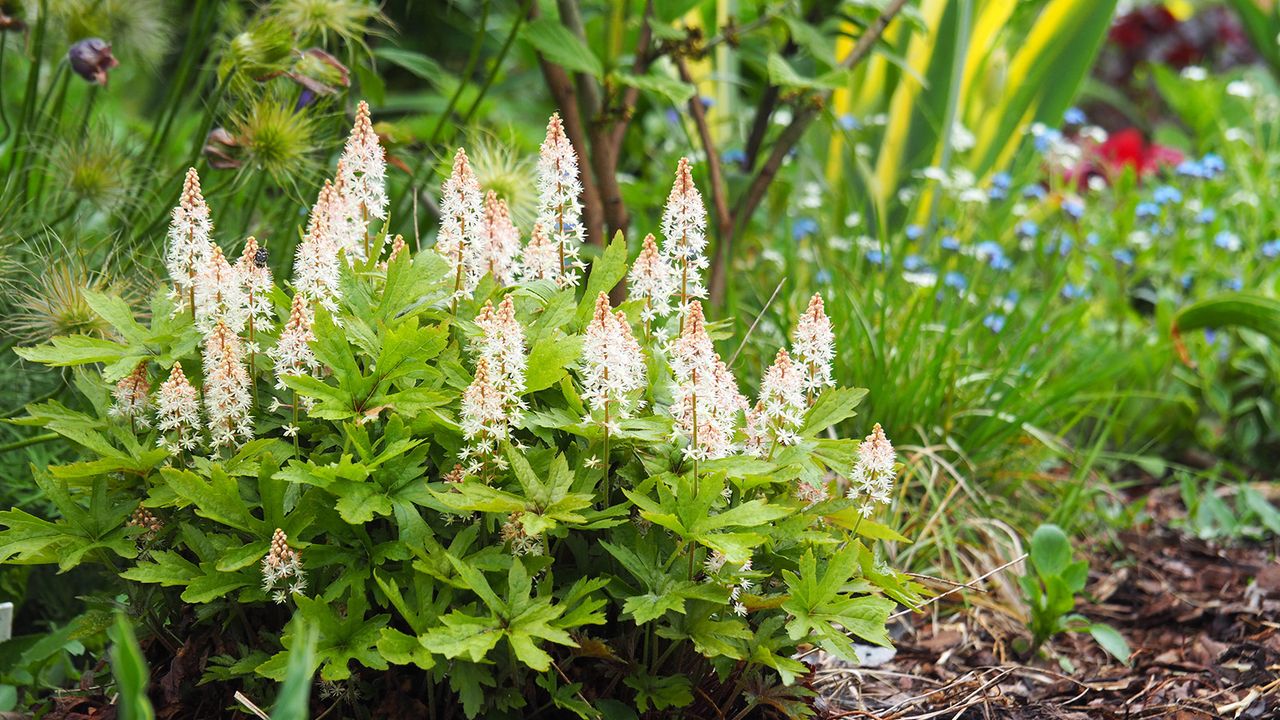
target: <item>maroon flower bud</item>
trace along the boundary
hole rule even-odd
[[[117,66],[120,62],[112,56],[110,44],[99,38],[87,38],[73,44],[68,52],[68,60],[73,71],[87,81],[105,86],[107,82],[107,71]]]

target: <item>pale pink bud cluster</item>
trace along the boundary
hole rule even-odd
[[[232,332],[238,334],[243,331],[249,317],[248,298],[241,276],[226,259],[221,248],[214,245],[210,257],[198,270],[194,283],[196,324],[203,334],[208,334],[216,324],[222,323],[228,326]]]
[[[540,222],[536,222],[532,229],[529,242],[524,249],[520,274],[521,282],[528,282],[540,280],[557,280],[560,275],[559,251],[548,235],[545,226]]]
[[[871,432],[859,446],[856,460],[850,476],[851,486],[847,497],[862,501],[861,511],[864,517],[872,514],[876,504],[886,505],[890,503],[895,475],[896,452],[878,422]]]
[[[483,198],[480,187],[464,150],[460,148],[455,152],[451,173],[441,186],[441,223],[434,249],[449,262],[455,282],[455,298],[470,297],[483,271],[479,267],[478,252],[484,220]]]
[[[494,386],[509,395],[512,404],[520,405],[519,397],[524,388],[527,359],[524,338],[524,331],[515,316],[514,301],[508,294],[496,308],[488,301],[474,320],[481,333],[471,344],[471,349],[476,358],[489,361]]]
[[[242,253],[236,264],[235,269],[240,278],[246,296],[246,306],[250,325],[255,333],[269,330],[273,323],[273,309],[271,299],[273,280],[265,249],[261,248],[255,238],[251,236],[247,239]]]
[[[119,381],[113,390],[114,403],[109,410],[110,416],[131,421],[144,427],[148,425],[146,414],[150,406],[150,388],[145,361],[138,364],[130,374]]]
[[[717,459],[735,452],[734,436],[738,415],[747,409],[746,399],[740,393],[732,373],[718,355],[707,332],[700,302],[692,301],[681,335],[671,343],[668,352],[676,386],[671,411],[675,421],[675,436],[686,441],[685,456],[695,460]]]
[[[162,433],[157,444],[174,454],[182,451],[190,451],[196,447],[199,437],[200,420],[198,395],[196,390],[187,379],[180,364],[175,362],[169,377],[161,385],[156,395],[157,419],[157,429]]]
[[[647,234],[644,238],[641,251],[628,275],[628,293],[633,298],[643,299],[645,304],[641,317],[647,324],[658,318],[668,315],[671,310],[670,298],[678,291],[677,277],[672,267],[662,255],[652,234]]]
[[[246,440],[252,437],[253,429],[250,414],[251,401],[248,375],[244,362],[240,338],[229,327],[225,322],[219,322],[206,337],[203,356],[205,371],[204,397],[212,445],[216,448],[235,444],[237,439]]]
[[[289,547],[286,533],[277,527],[273,535],[269,551],[262,561],[261,566],[263,592],[271,592],[276,603],[283,604],[289,595],[303,593],[306,588],[306,580],[299,550]]]
[[[343,253],[349,265],[367,260],[366,235],[368,225],[368,217],[354,197],[348,193],[348,187],[344,161],[340,159],[337,164],[335,175],[322,209],[334,247]]]
[[[677,285],[682,303],[686,305],[690,299],[706,297],[706,292],[700,273],[709,265],[705,253],[707,243],[706,230],[707,216],[701,195],[693,181],[689,158],[681,158],[678,164],[675,180],[663,211],[661,229],[665,240],[663,248],[667,261],[675,267],[678,275]],[[687,307],[681,307],[679,312],[684,313]]]
[[[326,181],[311,212],[303,241],[297,247],[293,272],[293,283],[295,291],[304,295],[311,301],[318,303],[332,313],[337,312],[340,295],[340,279],[339,248],[332,231],[330,210],[338,194],[331,182]]]
[[[785,349],[780,349],[773,364],[768,368],[762,380],[759,400],[756,406],[748,415],[748,451],[752,454],[772,454],[775,445],[788,446],[798,444],[800,437],[797,432],[802,424],[806,407],[805,376],[803,368],[796,365]]]
[[[792,343],[796,359],[805,369],[805,389],[810,393],[814,393],[834,384],[832,376],[832,363],[835,352],[835,344],[832,324],[825,312],[821,295],[814,293],[806,310],[799,320],[793,334]]]
[[[487,272],[499,285],[506,286],[514,284],[520,269],[518,259],[521,248],[520,234],[512,220],[506,201],[500,198],[491,190],[486,195],[484,203],[484,216],[476,251],[478,265],[482,275]]]
[[[511,514],[501,527],[500,534],[502,540],[510,544],[510,551],[513,556],[532,555],[541,555],[543,551],[543,543],[539,535],[529,535],[520,519],[522,513],[518,511]]]
[[[519,423],[526,405],[521,396],[524,389],[527,360],[523,329],[516,319],[512,298],[508,295],[496,308],[488,301],[474,320],[481,333],[471,344],[471,350],[477,361],[475,378],[464,393],[462,401],[462,430],[469,444],[462,452],[463,459],[473,458],[468,473],[480,471],[483,458],[488,458],[501,468],[503,460],[495,455],[499,442],[510,437],[510,429]]]
[[[385,219],[388,202],[386,187],[386,162],[385,153],[373,128],[368,103],[362,100],[358,105],[354,123],[340,159],[340,175],[345,194],[360,211],[364,221],[369,217]]]
[[[576,286],[579,280],[579,272],[584,266],[578,258],[579,250],[585,238],[585,228],[582,222],[582,205],[580,199],[583,189],[579,176],[578,159],[572,144],[566,134],[560,117],[557,112],[549,119],[537,166],[537,186],[538,194],[537,221],[542,224],[557,252],[557,273],[555,278],[561,286]]]
[[[604,292],[600,292],[597,298],[594,315],[584,334],[580,369],[584,388],[583,398],[592,411],[604,413],[605,427],[617,432],[616,421],[628,417],[636,402],[635,393],[644,387],[646,374],[644,358],[639,344],[634,337],[624,312],[614,313]]]
[[[312,375],[319,369],[320,365],[309,344],[315,339],[312,329],[312,316],[305,297],[299,292],[293,298],[290,316],[281,332],[278,343],[268,352],[274,361],[277,388],[283,390],[287,388],[284,381],[286,377]],[[309,406],[310,398],[299,398],[300,403]]]
[[[213,229],[210,210],[202,195],[198,173],[194,168],[190,168],[185,177],[183,190],[178,205],[173,208],[168,233],[168,243],[166,251],[166,268],[178,291],[180,303],[187,302],[196,275],[207,262],[212,252],[213,246],[211,239]]]

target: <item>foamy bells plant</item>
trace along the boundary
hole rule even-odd
[[[281,679],[304,638],[316,633],[319,678],[365,694],[400,692],[462,706],[469,717],[512,717],[544,706],[590,718],[612,702],[670,717],[717,717],[763,704],[793,716],[807,713],[798,653],[813,645],[855,662],[854,641],[889,645],[885,624],[894,608],[919,604],[919,588],[881,561],[878,545],[906,540],[875,518],[895,471],[891,451],[835,436],[866,392],[828,385],[823,329],[843,319],[812,313],[816,329],[779,354],[761,385],[755,431],[746,426],[748,401],[713,339],[718,332],[694,298],[679,317],[652,312],[654,296],[640,294],[614,308],[607,295],[629,272],[627,244],[617,237],[586,270],[578,287],[558,277],[497,282],[488,268],[460,295],[456,252],[415,252],[384,236],[374,212],[357,214],[370,251],[358,258],[329,208],[359,206],[343,194],[351,179],[327,184],[309,222],[291,275],[282,284],[229,262],[205,217],[194,172],[175,218],[172,286],[156,293],[145,323],[124,300],[93,292],[88,301],[116,333],[110,338],[71,336],[19,351],[29,360],[73,368],[82,401],[37,403],[20,422],[49,428],[83,449],[82,460],[36,473],[60,517],[46,520],[17,510],[0,513],[0,562],[104,565],[119,581],[105,592],[164,632],[191,633],[201,624],[217,630],[228,653],[206,679],[270,695],[260,678]],[[643,262],[673,265],[649,239]],[[269,301],[269,313],[257,314],[248,295]],[[259,351],[245,352],[251,317]],[[379,191],[365,189],[360,200],[372,211]],[[677,201],[696,216],[686,184]],[[240,289],[226,286],[222,257]]]

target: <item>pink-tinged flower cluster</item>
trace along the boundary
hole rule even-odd
[[[256,333],[269,330],[273,324],[273,309],[271,299],[273,280],[265,248],[260,247],[255,238],[251,236],[247,239],[242,253],[236,264],[235,269],[240,278],[245,293],[251,343],[255,342]]]
[[[194,281],[196,326],[206,335],[219,323],[225,323],[235,335],[243,332],[249,316],[248,299],[241,276],[226,259],[221,248],[215,245],[209,258],[198,270]]]
[[[653,235],[649,234],[644,237],[641,251],[628,275],[628,292],[631,297],[645,300],[645,305],[641,316],[647,327],[653,320],[668,315],[671,310],[670,300],[679,287],[673,267],[661,255]]]
[[[518,260],[521,247],[520,234],[512,220],[506,201],[498,197],[495,192],[489,191],[485,196],[483,222],[476,250],[477,261],[481,273],[488,273],[499,285],[506,286],[514,284],[520,269]]]
[[[113,390],[113,406],[108,410],[111,417],[128,420],[133,423],[148,426],[146,414],[150,406],[150,388],[145,361],[140,363],[130,374],[119,381]]]
[[[288,545],[288,537],[282,529],[277,528],[274,532],[269,551],[261,562],[262,584],[263,592],[271,592],[276,603],[283,604],[289,595],[303,593],[306,588],[306,580],[299,550],[295,550]]]
[[[537,186],[538,194],[537,221],[541,223],[556,251],[557,262],[555,280],[562,286],[576,286],[579,280],[579,272],[584,266],[578,258],[579,250],[585,238],[585,229],[582,223],[582,205],[580,199],[583,189],[579,176],[578,159],[557,112],[549,119],[545,139],[541,146],[537,169]]]
[[[693,181],[689,159],[681,158],[678,165],[675,179],[662,214],[661,229],[665,240],[663,248],[668,262],[676,268],[676,283],[682,305],[679,309],[682,315],[686,311],[689,300],[707,296],[700,273],[709,265],[705,253],[707,243],[706,232],[707,215],[701,195]]]
[[[165,258],[167,271],[177,290],[180,304],[189,301],[196,274],[204,267],[212,253],[213,245],[211,238],[213,229],[210,210],[202,195],[198,173],[192,168],[187,171],[179,203],[172,211]]]
[[[340,295],[339,283],[340,279],[339,247],[332,232],[330,208],[337,193],[331,182],[326,181],[311,212],[303,241],[297,247],[293,272],[293,283],[295,291],[306,296],[308,300],[319,304],[333,314],[337,312]]]
[[[511,296],[507,296],[496,308],[488,301],[474,320],[481,333],[471,344],[470,349],[476,360],[476,371],[473,381],[463,393],[461,427],[468,444],[461,453],[462,460],[469,460],[468,475],[481,471],[486,458],[500,469],[506,464],[496,453],[500,442],[509,438],[511,428],[520,423],[526,404],[520,396],[524,389],[527,360],[523,329],[515,317],[514,306]]]
[[[218,322],[206,337],[203,356],[205,372],[204,397],[212,446],[216,448],[235,444],[237,439],[246,440],[252,437],[253,429],[250,413],[251,405],[249,379],[243,357],[243,350],[240,338],[225,322]]]
[[[719,357],[706,331],[701,302],[691,301],[682,334],[669,345],[668,353],[676,385],[671,411],[675,420],[674,435],[687,442],[684,452],[687,457],[696,460],[716,459],[730,455],[735,451],[734,435],[739,414],[747,409],[747,402],[738,390],[736,381],[726,365]]]
[[[613,312],[606,294],[602,291],[597,297],[594,315],[584,334],[580,370],[584,389],[583,398],[593,412],[602,413],[606,429],[617,432],[616,421],[628,417],[636,403],[635,393],[644,387],[646,375],[644,358],[639,344],[633,335],[624,313]]]
[[[797,444],[801,438],[797,432],[801,426],[806,408],[805,379],[804,369],[794,363],[785,349],[780,349],[773,364],[766,371],[761,384],[759,401],[753,410],[748,413],[748,450],[751,455],[771,455],[778,445],[787,446]]]
[[[174,454],[195,449],[199,439],[200,427],[199,402],[197,392],[187,379],[180,363],[175,362],[169,377],[161,384],[156,396],[156,404],[157,428],[161,434],[157,444]]]
[[[268,352],[274,362],[277,389],[287,389],[285,377],[313,375],[321,366],[309,345],[314,339],[311,313],[304,296],[300,292],[293,297],[290,316],[281,332],[278,343]],[[309,408],[311,399],[303,397],[298,400],[304,407]]]
[[[358,105],[354,123],[340,159],[339,174],[344,193],[361,214],[360,218],[365,221],[370,217],[386,219],[388,200],[386,189],[386,162],[385,153],[373,128],[368,103],[362,100]]]
[[[872,431],[859,446],[858,455],[850,476],[851,485],[848,495],[849,499],[862,500],[861,511],[864,517],[873,514],[876,504],[885,505],[890,504],[895,474],[896,454],[892,445],[882,428],[877,422]]]
[[[529,242],[524,249],[520,276],[521,282],[530,282],[540,280],[555,280],[560,276],[559,255],[558,247],[550,240],[545,227],[541,222],[536,222],[532,229]]]
[[[793,334],[792,342],[794,355],[805,371],[804,388],[811,396],[826,387],[835,385],[832,376],[832,363],[835,352],[835,345],[832,324],[825,312],[822,297],[815,292],[806,310],[799,320]]]
[[[483,272],[480,266],[478,251],[484,222],[483,196],[464,149],[459,148],[455,154],[450,175],[442,184],[441,203],[441,222],[434,250],[449,262],[455,282],[454,298],[470,297]]]
[[[337,164],[335,176],[326,195],[318,200],[323,199],[320,211],[325,217],[333,246],[344,255],[349,265],[365,261],[368,255],[367,246],[368,217],[354,197],[349,194],[348,178],[345,172],[344,161],[340,159]]]

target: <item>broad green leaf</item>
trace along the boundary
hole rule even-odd
[[[121,720],[154,720],[155,714],[148,696],[150,672],[131,626],[122,613],[116,615],[116,622],[112,630],[113,644],[110,651],[112,671],[116,681],[118,716]]]
[[[1105,650],[1124,664],[1128,665],[1131,652],[1129,645],[1123,636],[1110,625],[1099,623],[1093,623],[1088,629],[1091,635],[1099,644]]]
[[[542,17],[525,24],[522,33],[524,38],[543,56],[552,63],[559,65],[572,72],[579,72],[598,78],[603,78],[603,66],[601,62],[581,39],[554,18],[550,17]]]
[[[1071,561],[1072,553],[1070,543],[1065,533],[1057,525],[1045,524],[1037,528],[1030,541],[1030,558],[1037,572],[1043,579],[1053,576],[1060,576]]]
[[[862,388],[831,388],[820,394],[804,418],[803,431],[804,436],[812,437],[828,428],[856,415],[854,410],[866,396],[868,391]]]
[[[565,374],[570,366],[577,361],[581,353],[582,341],[580,336],[566,336],[556,331],[544,336],[533,345],[528,358],[524,394],[540,391],[555,385]]]
[[[651,70],[648,74],[638,75],[622,72],[616,74],[617,80],[623,85],[634,87],[657,96],[666,102],[676,106],[682,106],[692,98],[696,92],[695,87],[676,78],[667,76]]]

